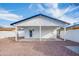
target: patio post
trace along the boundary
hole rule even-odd
[[[57,34],[56,38],[60,38],[60,31],[61,27],[58,27],[57,29],[57,33],[56,36]]]
[[[18,31],[17,30],[18,30],[16,25],[16,34],[15,40],[17,41],[18,37]]]
[[[65,37],[66,29],[66,28],[64,28],[64,35]],[[64,41],[67,41],[65,39],[64,37]]]
[[[41,25],[40,27],[40,42],[41,40]]]

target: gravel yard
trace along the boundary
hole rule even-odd
[[[7,38],[3,39],[0,39],[0,55],[3,56],[75,56],[79,55],[74,52],[66,48],[65,46],[79,46],[79,43],[77,43],[69,41],[64,41],[66,42],[62,41],[24,41],[20,42],[22,41],[17,41],[17,42],[13,39],[15,38]]]

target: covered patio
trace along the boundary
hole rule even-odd
[[[16,38],[16,42],[17,40],[22,41],[22,40],[25,41],[61,41],[61,39],[57,39],[57,29],[61,27],[57,26],[17,26],[16,29],[16,35],[17,33]]]

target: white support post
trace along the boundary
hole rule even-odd
[[[64,28],[64,36],[66,33],[66,28]],[[65,37],[64,40],[65,41],[66,41]]]
[[[56,39],[58,35],[58,38],[60,36],[59,31],[60,27],[59,26],[56,30],[58,31],[56,35]]]
[[[18,37],[18,31],[17,30],[18,30],[16,26],[16,34],[15,40],[17,41]]]
[[[40,42],[41,40],[41,25],[40,27]]]
[[[64,28],[65,33],[66,32],[66,28]]]

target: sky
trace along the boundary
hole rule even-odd
[[[14,22],[27,18],[40,13],[47,15],[51,17],[56,18],[60,20],[65,21],[70,23],[79,22],[79,4],[77,3],[0,3],[0,25],[5,26],[7,26]]]

